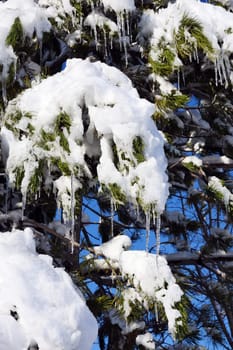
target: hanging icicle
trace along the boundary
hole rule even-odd
[[[229,59],[224,53],[222,50],[217,57],[214,63],[215,69],[215,85],[218,86],[219,84],[224,86],[226,89],[228,86],[228,78],[230,70],[230,66]]]
[[[40,66],[42,69],[43,55],[43,40],[41,39],[37,40],[39,41],[39,54]]]
[[[130,42],[131,44],[132,40],[130,26],[129,16],[129,12],[127,10],[125,14],[126,20],[126,32]]]
[[[114,236],[114,215],[115,207],[113,198],[111,197],[110,201],[111,211],[111,227],[110,238],[113,238]]]
[[[5,108],[7,104],[8,103],[7,94],[6,84],[6,80],[4,77],[2,80],[2,85],[1,83],[2,87],[1,85],[2,91],[2,97]]]
[[[151,216],[150,209],[148,209],[145,214],[146,220],[146,251],[148,254],[149,248],[150,232],[150,222]]]
[[[118,12],[117,14],[117,22],[118,34],[119,40],[120,52],[122,49],[122,35],[121,20],[121,16]]]
[[[22,194],[22,209],[21,216],[23,222],[24,216],[26,205],[27,197],[26,193],[24,194]]]
[[[157,214],[156,227],[156,255],[159,256],[160,252],[160,238],[161,222],[161,216],[158,212]]]
[[[214,66],[215,76],[215,86],[219,85],[218,84],[218,77],[217,62],[217,57],[214,62]]]
[[[71,245],[72,255],[74,252],[74,243],[75,225],[75,197],[74,180],[74,175],[72,172],[71,177],[71,238],[70,236],[71,241]]]
[[[127,37],[125,29],[125,23],[124,14],[122,13],[120,13],[121,30],[122,34],[122,39],[124,51],[125,59],[125,65],[127,68],[128,64],[128,60],[127,43]]]
[[[178,66],[177,71],[177,90],[180,91],[180,69]]]
[[[157,324],[159,322],[158,311],[158,305],[156,301],[155,302],[154,306],[155,318]]]
[[[102,30],[103,30],[104,42],[104,52],[105,60],[108,56],[107,43],[107,34],[105,29],[104,26]]]
[[[185,77],[184,70],[181,66],[181,72],[183,85],[184,85],[185,87],[186,83]]]

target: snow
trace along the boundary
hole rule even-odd
[[[105,25],[106,26],[107,26],[112,33],[117,32],[118,30],[116,23],[111,20],[105,16],[101,13],[99,13],[96,11],[92,11],[86,18],[84,22],[84,25],[88,25],[89,26],[93,29],[95,29],[97,25],[103,29]]]
[[[94,248],[94,254],[102,256],[107,259],[98,259],[91,254],[87,255],[87,259],[91,259],[91,262],[95,268],[105,269],[109,270],[109,268],[120,270],[122,275],[125,280],[124,287],[121,291],[121,296],[123,300],[123,306],[122,311],[126,322],[131,313],[133,303],[140,303],[147,311],[152,304],[159,302],[163,305],[168,321],[168,328],[170,333],[174,336],[176,329],[176,324],[179,324],[181,315],[179,311],[175,308],[175,304],[181,300],[183,293],[176,282],[165,257],[149,253],[145,251],[127,250],[130,246],[131,242],[128,236],[120,235],[107,242]],[[116,316],[115,320],[122,329],[122,332],[127,332],[134,325],[127,324],[127,329],[124,320]]]
[[[174,65],[177,67],[184,65],[177,54],[174,39],[174,35],[178,30],[182,19],[184,15],[194,19],[202,25],[204,35],[209,39],[214,51],[212,57],[208,57],[215,65],[216,74],[215,72],[216,84],[225,84],[227,87],[227,75],[229,75],[230,64],[229,63],[229,54],[233,49],[233,37],[232,28],[233,14],[220,6],[203,3],[197,0],[178,0],[175,2],[169,3],[167,7],[156,12],[152,10],[146,10],[143,15],[140,24],[140,33],[142,41],[146,38],[149,38],[152,49],[151,51],[151,55],[154,60],[159,59],[160,52],[159,45],[161,41],[173,52],[175,56]],[[189,58],[198,61],[197,52],[193,52],[193,57]],[[186,40],[194,40],[188,32]]]
[[[175,91],[177,95],[178,94],[181,94],[169,80],[161,76],[155,74],[151,74],[150,76],[152,80],[157,82],[159,85],[160,92],[165,95],[170,94]]]
[[[7,99],[6,92],[6,88],[5,83],[7,76],[10,64],[12,63],[16,66],[17,57],[12,47],[6,45],[6,39],[14,22],[16,18],[19,18],[23,28],[24,35],[31,39],[35,32],[39,40],[40,38],[41,40],[43,32],[47,32],[51,29],[51,25],[45,13],[45,10],[41,8],[32,0],[24,0],[23,2],[19,0],[9,0],[5,2],[0,2],[1,23],[0,24],[0,63],[3,67],[2,71],[0,74],[0,81],[2,84],[2,93],[5,104]],[[27,14],[30,13],[30,16]]]
[[[231,207],[233,202],[233,196],[231,192],[224,186],[220,179],[215,176],[213,176],[208,179],[208,187],[212,189],[221,195],[222,199],[223,202],[226,207],[227,208]]]
[[[120,267],[122,274],[130,279],[136,290],[140,291],[140,296],[144,298],[144,308],[150,300],[154,302],[158,301],[162,303],[168,320],[168,329],[174,336],[176,322],[178,322],[181,315],[174,307],[176,302],[180,302],[183,293],[179,286],[177,285],[165,258],[161,256],[155,255],[142,251],[123,251],[120,257]]]
[[[107,58],[107,39],[106,28],[108,28],[109,32],[108,34],[111,39],[115,33],[118,32],[118,28],[115,22],[114,22],[105,16],[101,13],[94,10],[87,16],[84,22],[84,25],[89,26],[90,26],[94,33],[95,43],[96,43],[96,47],[98,50],[98,42],[97,27],[101,28],[104,34],[104,41],[105,55]]]
[[[68,61],[65,70],[34,85],[8,104],[5,115],[5,122],[13,123],[16,130],[15,135],[5,126],[2,130],[2,137],[4,141],[4,149],[8,150],[7,169],[12,185],[16,180],[16,168],[24,168],[24,176],[21,188],[25,196],[33,174],[40,160],[44,160],[49,169],[52,159],[57,159],[66,164],[68,171],[86,179],[85,186],[92,181],[92,175],[85,161],[85,153],[91,158],[94,154],[100,159],[97,168],[98,180],[101,185],[109,188],[114,200],[121,202],[120,198],[114,195],[114,189],[110,185],[117,186],[126,198],[137,206],[138,200],[144,209],[153,206],[158,214],[163,211],[168,195],[168,181],[166,172],[167,162],[163,148],[164,141],[151,117],[155,109],[154,105],[146,100],[140,98],[136,90],[129,79],[120,71],[103,63],[97,62],[92,63],[88,60],[73,59]],[[65,209],[68,217],[70,213],[70,175],[62,173],[65,178],[56,179],[54,190],[58,192],[61,203]],[[67,148],[61,145],[61,134],[56,134],[56,122],[60,112],[68,115],[70,119],[70,126],[63,127],[61,131],[67,141]],[[133,145],[135,137],[139,137],[143,144],[143,159],[139,162],[135,155]],[[82,109],[85,107],[88,111],[89,124],[86,133],[84,130]],[[42,137],[43,132],[55,135],[55,139],[46,143]],[[17,122],[10,120],[19,109],[22,113],[22,118]],[[113,149],[113,143],[118,154],[119,164],[114,164]],[[33,133],[27,132],[30,124],[34,129]],[[19,133],[23,135],[20,140],[16,137]]]
[[[63,19],[65,20],[66,15],[70,16],[74,23],[75,19],[75,9],[71,4],[69,0],[38,0],[38,5],[46,10],[45,11],[45,12],[48,18],[54,18],[58,25],[60,25],[64,23]]]
[[[54,268],[52,264],[52,258],[46,255],[38,255],[35,250],[35,244],[32,231],[28,228],[23,231],[17,230],[0,234],[0,255],[1,259],[0,270],[0,348],[3,350],[26,350],[31,342],[37,343],[40,349],[47,350],[55,349],[58,350],[72,350],[76,349],[89,350],[97,335],[97,323],[93,316],[87,307],[81,293],[73,284],[71,279],[65,271],[61,268]]]
[[[127,322],[120,317],[118,311],[114,309],[113,309],[109,311],[108,315],[113,325],[118,325],[120,328],[123,336],[124,335],[130,333],[131,333],[136,330],[143,329],[145,328],[145,322],[143,321],[137,321]]]
[[[68,176],[60,176],[54,183],[54,191],[56,194],[58,199],[58,203],[62,203],[62,207],[64,211],[64,222],[68,222],[70,215],[66,215],[72,210],[72,196],[73,198],[72,191],[73,193],[72,188],[73,187],[76,192],[81,186],[80,182],[76,179],[74,179],[71,181],[72,179]],[[72,182],[73,182],[73,186],[72,187]]]
[[[101,0],[105,8],[105,9],[109,8],[119,13],[120,12],[127,11],[131,11],[135,10],[135,5],[134,0]]]
[[[146,349],[151,350],[155,350],[155,344],[153,340],[153,336],[148,332],[147,333],[138,335],[136,338],[136,344],[138,345],[142,345]]]
[[[125,235],[120,235],[115,237],[109,241],[99,246],[94,247],[94,253],[97,255],[103,255],[105,258],[118,261],[122,252],[130,247],[132,243],[129,237]]]
[[[7,101],[6,88],[6,82],[9,71],[9,68],[12,63],[16,67],[18,57],[12,46],[6,44],[6,40],[14,23],[16,18],[20,19],[23,31],[23,41],[26,37],[35,40],[34,35],[41,46],[41,41],[44,32],[49,32],[52,28],[50,20],[53,19],[60,25],[64,24],[67,14],[74,21],[75,10],[71,5],[69,0],[40,0],[36,1],[32,0],[9,0],[4,2],[0,2],[1,23],[0,24],[0,64],[3,68],[0,74],[0,80],[3,100],[6,106]]]
[[[200,167],[202,166],[202,159],[201,159],[196,156],[186,156],[182,161],[183,164],[188,164],[190,163],[199,168]]]

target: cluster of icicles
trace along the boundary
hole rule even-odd
[[[108,56],[108,46],[111,50],[113,46],[113,38],[114,34],[117,34],[119,41],[119,46],[121,51],[124,51],[125,63],[126,67],[128,64],[128,54],[127,49],[128,45],[132,42],[130,20],[130,13],[135,9],[134,0],[124,0],[116,2],[112,2],[108,0],[100,0],[96,2],[90,0],[91,12],[84,21],[81,18],[80,24],[84,23],[84,25],[90,26],[94,34],[94,38],[97,52],[99,47],[99,40],[97,26],[103,32],[104,46],[104,52],[106,59]],[[104,15],[100,10],[101,4],[103,7],[103,11],[105,12],[109,9],[116,13],[116,23],[104,16]],[[111,41],[108,45],[108,38]]]
[[[156,255],[160,255],[160,241],[161,219],[161,213],[158,213],[155,206],[151,206],[151,208],[147,210],[146,209],[144,213],[145,219],[145,248],[146,252],[149,252],[150,243],[150,239],[151,227],[155,233],[156,237]],[[114,221],[115,213],[117,209],[117,204],[115,203],[113,198],[111,196],[110,200],[111,210],[111,227],[110,238],[112,239],[114,236]],[[140,213],[140,209],[138,205],[136,205],[136,209],[134,205],[133,210],[135,209],[136,213],[136,221],[139,221]]]

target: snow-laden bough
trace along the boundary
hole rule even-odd
[[[92,63],[88,60],[73,59],[68,61],[65,70],[36,84],[9,103],[6,110],[2,138],[3,152],[7,161],[7,170],[11,184],[19,186],[24,198],[30,193],[36,193],[41,187],[53,189],[57,194],[66,215],[70,217],[72,192],[98,184],[101,190],[109,193],[115,204],[122,204],[127,201],[140,206],[146,211],[153,209],[159,214],[163,211],[168,195],[168,181],[166,172],[167,162],[163,149],[164,141],[153,120],[154,105],[146,100],[140,97],[129,79],[120,71],[103,63],[97,62]],[[54,168],[59,169],[60,177],[54,172]],[[71,187],[72,173],[74,181]]]
[[[72,350],[76,349],[89,350],[97,335],[97,323],[93,315],[89,310],[81,293],[73,283],[68,274],[61,268],[54,268],[52,264],[52,258],[46,255],[38,255],[35,250],[35,243],[31,229],[26,229],[23,231],[17,230],[10,232],[1,233],[0,238],[0,349],[17,350],[27,349],[31,343],[37,344],[40,349],[47,350],[55,349],[58,350]]]

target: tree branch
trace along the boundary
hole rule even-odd
[[[200,253],[180,252],[176,253],[174,253],[166,255],[165,256],[169,265],[203,265],[203,263],[218,262],[229,262],[233,261],[233,252],[223,253],[216,253],[207,255]]]

